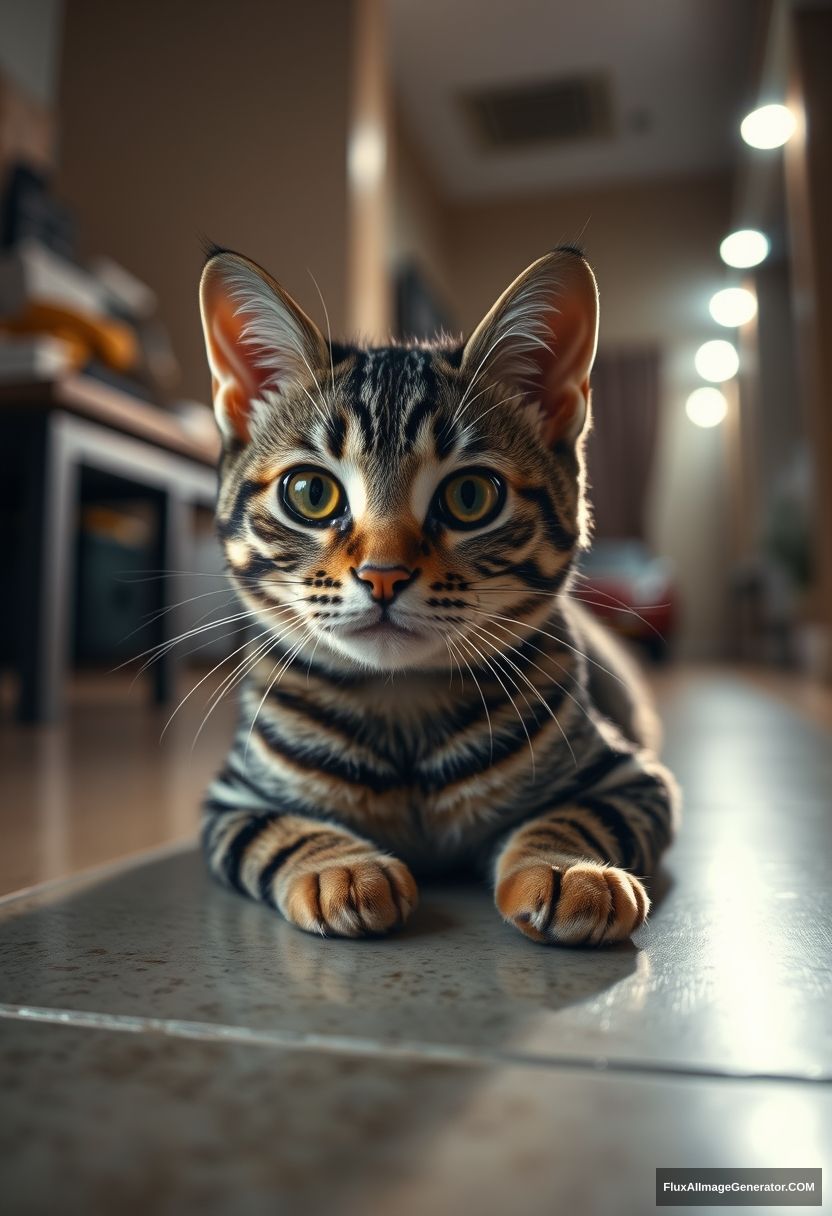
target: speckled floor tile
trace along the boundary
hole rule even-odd
[[[543,1067],[456,1065],[267,1049],[225,1042],[193,1042],[156,1035],[37,1026],[18,1021],[0,1023],[0,1150],[3,1156],[3,1208],[13,1216],[145,1216],[294,1214],[395,1212],[399,1216],[475,1212],[482,1216],[538,1216],[542,1212],[585,1213],[591,1216],[640,1216],[654,1209],[655,1167],[707,1162],[710,1166],[827,1165],[832,1093],[812,1084],[616,1076]]]
[[[832,826],[824,779],[832,754],[825,734],[737,679],[706,679],[667,705],[668,751],[686,778],[687,808],[683,832],[653,886],[656,909],[634,942],[603,951],[552,950],[535,946],[501,923],[485,890],[475,885],[423,888],[421,907],[407,931],[389,940],[364,942],[322,940],[301,934],[267,911],[210,882],[196,853],[176,854],[98,881],[79,882],[0,905],[0,1003],[208,1023],[267,1032],[289,1041],[302,1036],[345,1036],[383,1045],[418,1044],[505,1059],[516,1055],[588,1063],[597,1058],[652,1067],[818,1077],[832,1075],[832,893],[828,879]]]
[[[832,1028],[829,1010],[832,906],[822,841],[826,818],[815,803],[789,813],[802,832],[786,836],[776,815],[763,814],[747,841],[745,816],[691,808],[689,829],[668,859],[652,920],[633,942],[602,951],[548,949],[531,944],[499,920],[488,894],[477,886],[425,888],[419,912],[406,932],[387,940],[354,942],[305,936],[269,911],[220,888],[207,877],[197,853],[180,853],[62,894],[60,889],[0,909],[0,1003],[213,1023],[297,1035],[352,1036],[385,1044],[449,1045],[467,1051],[573,1060],[596,1059],[684,1069],[735,1070],[809,1077],[832,1073]]]
[[[667,755],[685,783],[686,827],[653,885],[655,913],[634,941],[606,951],[547,950],[533,945],[499,921],[488,893],[475,885],[423,887],[420,911],[405,932],[386,941],[350,942],[312,938],[211,882],[194,850],[174,852],[0,903],[0,1206],[14,1215],[188,1214],[432,1212],[639,1214],[653,1210],[656,1165],[823,1165],[830,1121],[832,1061],[832,895],[828,878],[832,752],[827,735],[734,677],[696,681],[666,703]]]

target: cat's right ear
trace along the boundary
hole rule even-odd
[[[225,442],[248,443],[254,413],[264,405],[264,394],[283,395],[292,383],[314,384],[315,369],[326,367],[329,357],[322,333],[300,307],[276,281],[255,263],[241,255],[222,250],[208,258],[200,283],[200,309],[212,384],[215,414]]]
[[[529,405],[537,410],[541,436],[549,446],[561,443],[574,446],[586,426],[589,403],[589,379],[598,341],[598,292],[594,274],[582,253],[576,247],[564,246],[554,250],[532,263],[506,290],[473,333],[464,348],[460,370],[474,380],[485,370],[495,379],[527,389]]]

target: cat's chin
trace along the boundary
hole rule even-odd
[[[430,667],[447,664],[447,652],[441,638],[435,634],[422,634],[381,624],[377,626],[349,633],[331,631],[325,637],[325,643],[335,655],[367,669],[383,672]]]

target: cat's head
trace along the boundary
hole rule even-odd
[[[269,274],[239,254],[220,250],[208,259],[202,278],[200,300],[216,413],[224,444],[217,523],[231,575],[246,604],[291,648],[300,645],[378,670],[471,664],[479,656],[512,651],[528,626],[543,621],[585,531],[581,448],[589,413],[589,377],[598,338],[597,288],[591,269],[578,251],[564,247],[537,260],[509,286],[464,345],[452,341],[373,348],[333,344]]]

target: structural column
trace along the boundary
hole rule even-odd
[[[350,103],[347,156],[348,236],[347,267],[347,322],[349,332],[371,341],[384,343],[389,337],[392,326],[392,287],[390,266],[392,187],[391,156],[392,122],[386,6],[382,0],[352,0]]]
[[[792,16],[794,58],[790,101],[794,109],[807,118],[786,148],[786,178],[791,248],[794,256],[794,302],[807,408],[806,426],[813,461],[815,600],[811,610],[819,629],[820,644],[816,658],[817,673],[832,682],[832,455],[832,228],[828,222],[832,211],[832,72],[832,11],[796,8]]]

